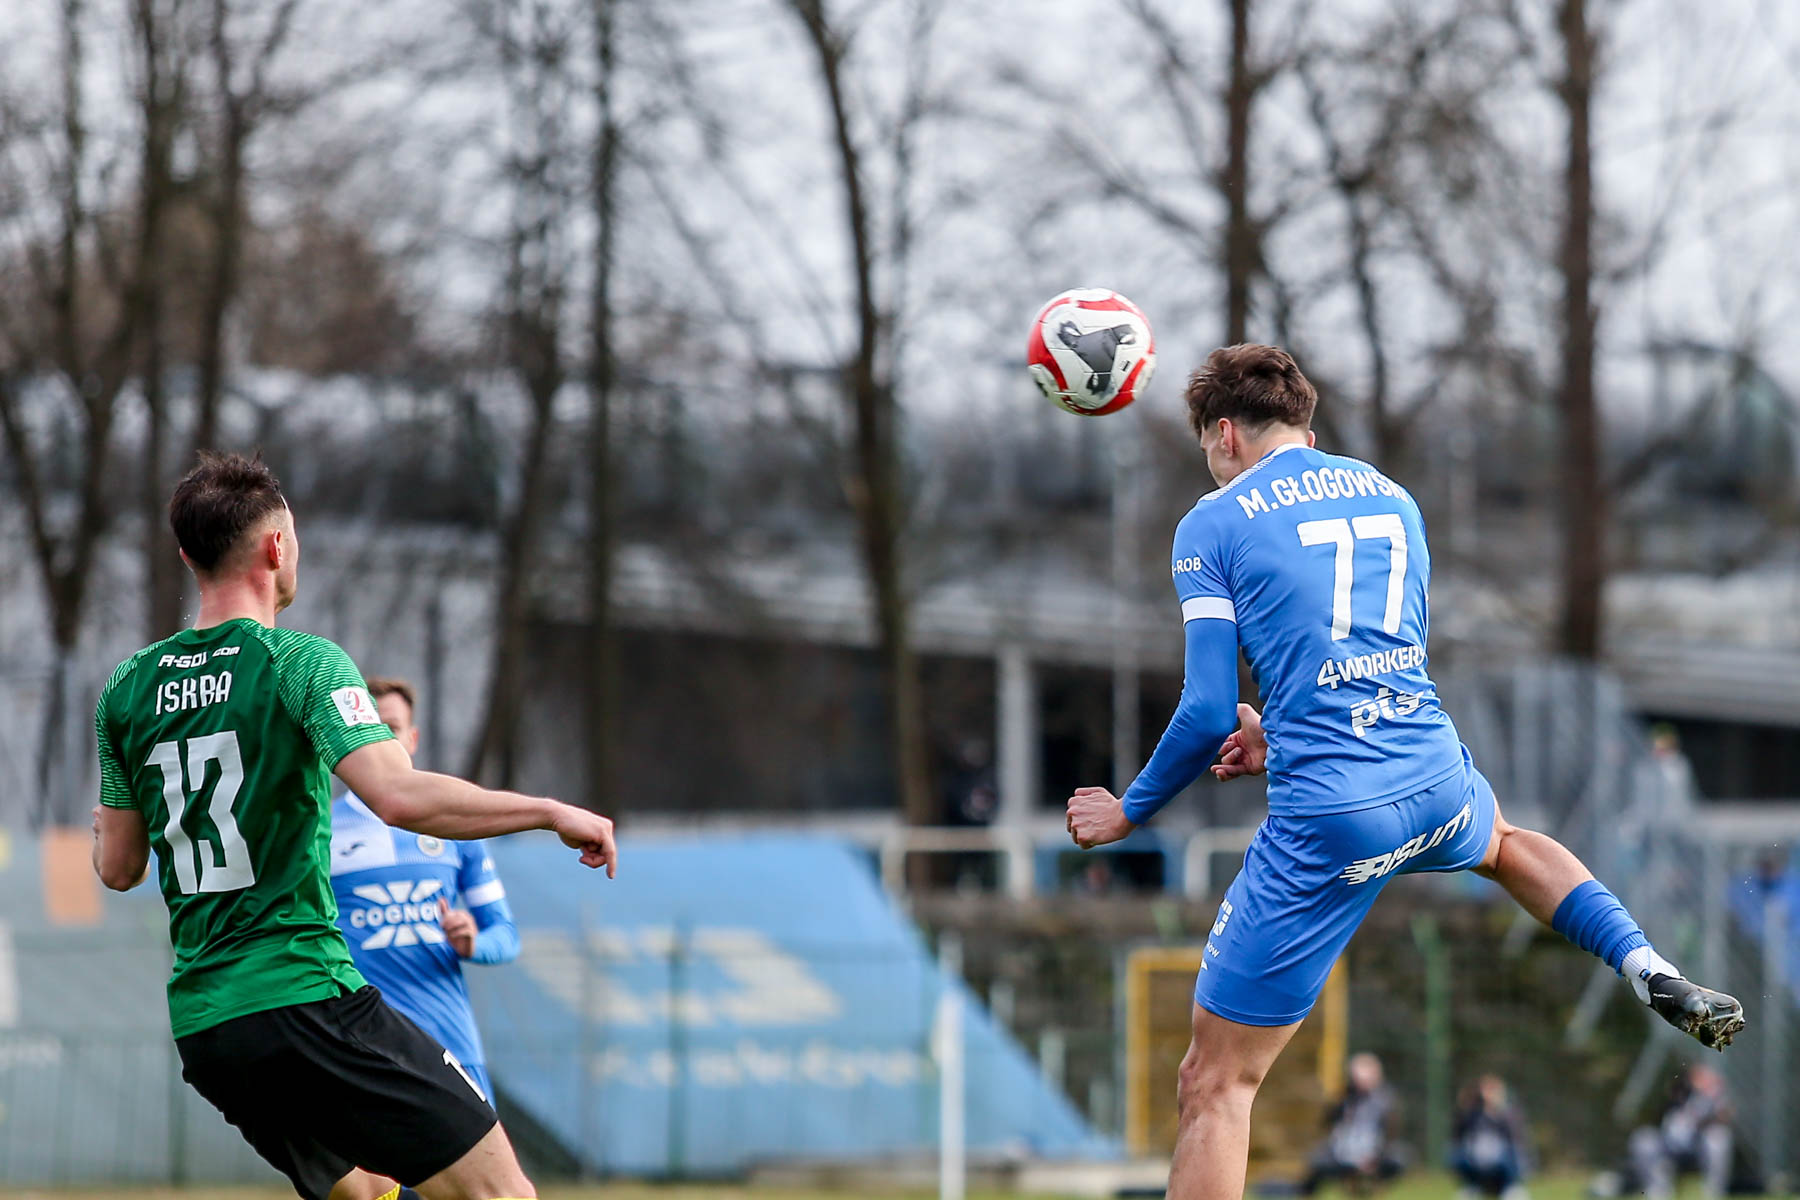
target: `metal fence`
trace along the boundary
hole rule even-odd
[[[1732,1050],[1716,1060],[1736,1105],[1738,1138],[1767,1176],[1787,1175],[1797,1166],[1792,1136],[1800,1127],[1800,1091],[1791,1082],[1800,1066],[1789,1030],[1793,1020],[1800,880],[1793,868],[1800,843],[1800,804],[1700,802],[1687,762],[1671,739],[1654,739],[1628,710],[1616,679],[1582,664],[1550,663],[1450,674],[1444,689],[1459,726],[1512,820],[1548,831],[1571,848],[1621,898],[1660,951],[1693,977],[1744,1000],[1750,1027]],[[1641,1026],[1630,1068],[1611,1090],[1603,1109],[1615,1127],[1622,1127],[1657,1103],[1680,1064],[1709,1054],[1639,1009]],[[1563,1026],[1562,1054],[1588,1046],[1623,986],[1609,969],[1594,963]],[[1534,922],[1518,913],[1502,941],[1501,954],[1512,957],[1538,933]]]
[[[1743,998],[1751,1024],[1736,1048],[1717,1060],[1737,1105],[1739,1136],[1765,1174],[1795,1171],[1792,1134],[1800,1125],[1794,1021],[1800,922],[1800,817],[1791,806],[1697,805],[1678,752],[1650,744],[1606,676],[1577,666],[1544,664],[1446,673],[1445,699],[1510,818],[1561,837],[1624,899],[1660,949],[1696,977]],[[1351,1046],[1380,1051],[1407,1099],[1409,1136],[1426,1158],[1440,1149],[1454,1091],[1478,1071],[1496,1070],[1514,1081],[1549,1157],[1600,1164],[1622,1147],[1626,1130],[1650,1114],[1679,1063],[1705,1054],[1626,1000],[1624,984],[1475,881],[1438,879],[1398,882],[1351,948]],[[909,1009],[906,1038],[887,1046],[864,1041],[860,1059],[810,1051],[806,1039],[733,1039],[697,1018],[716,1001],[717,958],[671,940],[660,962],[633,948],[634,968],[659,973],[649,1013],[628,1014],[605,996],[623,966],[615,943],[587,937],[553,963],[539,946],[506,971],[561,979],[576,991],[581,1020],[570,1030],[549,1029],[478,973],[476,992],[502,1098],[523,1100],[519,1070],[559,1076],[578,1129],[655,1129],[654,1164],[603,1156],[563,1164],[574,1171],[707,1172],[716,1130],[802,1123],[818,1105],[843,1124],[903,1124],[909,1148],[926,1151],[935,1137],[936,1077],[929,1035],[934,990],[922,985],[890,1000]],[[134,896],[99,929],[71,930],[22,922],[8,886],[18,869],[0,873],[0,1183],[53,1184],[101,1181],[186,1182],[268,1179],[266,1168],[179,1079],[160,989],[169,959],[159,904]],[[1065,926],[1037,953],[1013,946],[1013,963],[971,962],[970,973],[999,1025],[1009,1027],[1042,1078],[1104,1135],[1120,1132],[1121,1023],[1114,1001],[1119,945],[1100,932]],[[1170,843],[1187,868],[1168,877],[1177,890],[1218,891],[1244,831],[1225,829]],[[725,1084],[761,1073],[832,1076],[839,1086],[806,1098],[730,1098]],[[819,975],[845,978],[889,968],[861,948],[819,946],[807,965]],[[546,1153],[571,1140],[543,1105],[521,1108],[521,1129],[536,1123]],[[889,840],[885,874],[897,887],[896,851]],[[1180,942],[1192,926],[1143,936]],[[972,1051],[970,1077],[992,1071]],[[967,830],[945,848],[964,851]]]
[[[476,976],[473,989],[498,1102],[532,1167],[548,1175],[684,1178],[736,1175],[763,1162],[929,1160],[940,1142],[943,990],[928,959],[854,947],[815,947],[769,955],[738,951],[727,967],[742,981],[766,976],[767,990],[720,983],[720,948],[672,942],[659,960],[600,936],[570,945],[530,936],[520,962]],[[166,941],[114,931],[79,936],[11,928],[6,935],[24,1002],[0,1035],[0,1187],[135,1183],[181,1184],[272,1181],[273,1175],[183,1080],[160,991],[168,960]],[[960,1123],[975,1162],[1107,1155],[1106,1139],[1086,1128],[1035,1059],[993,1026],[979,1003],[965,1003],[958,1038],[965,1104]],[[796,961],[804,978],[819,981],[815,1014],[749,1012],[762,998],[794,1003]],[[845,982],[883,984],[886,1011],[826,1012],[829,995],[869,994]],[[554,978],[575,1006],[544,1003],[542,985]],[[1111,1052],[1111,1029],[1092,1031]],[[639,987],[654,975],[662,989]]]

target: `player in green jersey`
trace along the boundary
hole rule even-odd
[[[293,520],[273,473],[258,459],[208,454],[176,487],[169,514],[183,557],[200,583],[201,607],[195,626],[141,651],[119,665],[95,710],[102,800],[95,814],[94,867],[106,886],[123,891],[142,881],[153,849],[176,957],[168,991],[171,1025],[187,1079],[309,1200],[368,1200],[404,1183],[431,1200],[498,1200],[535,1195],[492,1111],[451,1054],[386,1005],[357,972],[338,929],[329,875],[329,775],[335,773],[385,822],[449,840],[549,828],[580,853],[582,864],[615,872],[616,852],[611,821],[590,811],[418,770],[381,720],[354,663],[328,639],[273,626],[296,592],[299,551]]]

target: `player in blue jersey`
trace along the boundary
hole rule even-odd
[[[332,804],[331,880],[339,911],[338,921],[358,970],[384,999],[443,1045],[491,1104],[493,1096],[481,1042],[461,971],[462,961],[489,964],[510,962],[517,957],[521,944],[491,858],[480,841],[462,842],[413,834],[386,824],[357,797],[347,793]],[[420,733],[414,721],[415,690],[405,680],[372,678],[366,681],[381,718],[409,754],[416,752]],[[467,912],[450,907],[450,902],[460,896]]]
[[[1509,825],[1441,707],[1426,667],[1430,562],[1422,519],[1410,494],[1367,463],[1318,451],[1310,427],[1317,395],[1288,354],[1274,346],[1240,345],[1215,350],[1189,380],[1185,403],[1218,489],[1200,500],[1178,525],[1171,564],[1185,628],[1185,682],[1179,705],[1151,759],[1120,799],[1101,788],[1080,788],[1067,804],[1069,833],[1084,848],[1115,842],[1146,821],[1212,763],[1218,779],[1268,772],[1268,813],[1219,909],[1196,983],[1192,1042],[1180,1069],[1179,1128],[1168,1193],[1175,1200],[1242,1195],[1251,1105],[1261,1080],[1315,1001],[1333,964],[1388,879],[1411,872],[1473,870],[1500,883],[1527,911],[1627,976],[1640,1000],[1704,1044],[1722,1049],[1744,1025],[1741,1004],[1690,982],[1656,953],[1623,905],[1568,850],[1545,835]],[[1265,710],[1238,704],[1237,658],[1241,648],[1257,679]]]

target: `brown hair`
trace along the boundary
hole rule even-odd
[[[169,504],[168,519],[180,547],[197,570],[212,571],[229,555],[245,532],[272,513],[286,507],[279,481],[258,453],[255,457],[201,451],[198,462],[177,484]]]
[[[1190,376],[1184,394],[1192,427],[1197,437],[1221,418],[1252,427],[1263,427],[1275,422],[1300,428],[1309,428],[1317,401],[1317,392],[1285,349],[1268,345],[1244,343],[1215,349]]]
[[[412,683],[397,677],[376,677],[367,678],[366,683],[372,698],[378,701],[381,697],[391,694],[398,695],[407,703],[410,715],[416,713],[416,692]]]

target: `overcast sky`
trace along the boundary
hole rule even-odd
[[[909,402],[967,398],[958,370],[1008,370],[987,386],[1029,404],[1029,383],[1016,368],[1028,316],[1053,291],[1079,283],[1115,287],[1137,299],[1158,325],[1163,395],[1221,334],[1221,281],[1152,222],[1121,204],[1092,199],[1092,183],[1055,151],[1055,130],[1083,130],[1189,211],[1216,222],[1218,203],[1199,183],[1153,74],[1157,52],[1117,0],[945,3],[931,37],[924,78],[949,117],[923,129],[907,194],[918,210],[917,257],[908,277]],[[1800,6],[1775,0],[1636,0],[1592,5],[1608,24],[1607,66],[1595,128],[1601,203],[1615,247],[1632,247],[1661,231],[1653,267],[1604,292],[1607,403],[1629,408],[1648,390],[1636,347],[1670,332],[1758,348],[1790,384],[1800,383],[1800,354],[1787,334],[1799,304]],[[687,0],[653,9],[702,84],[700,106],[725,121],[726,140],[711,146],[699,136],[666,72],[671,51],[649,47],[641,18],[621,8],[622,98],[645,134],[636,151],[657,173],[632,169],[626,182],[625,285],[647,305],[736,306],[760,318],[758,337],[781,340],[774,358],[820,361],[843,349],[849,262],[822,96],[793,16],[773,0]],[[454,338],[496,299],[495,243],[508,214],[494,171],[508,140],[508,105],[490,55],[472,49],[471,24],[442,0],[305,0],[279,77],[304,84],[369,60],[377,78],[335,94],[256,144],[258,221],[276,226],[322,145],[375,147],[327,198],[390,244],[420,248],[408,271],[427,324]],[[1318,285],[1300,315],[1315,362],[1352,382],[1366,369],[1347,289],[1332,286],[1342,221],[1315,196],[1269,240],[1275,270]],[[872,188],[884,213],[895,184],[875,128],[894,113],[907,76],[905,6],[892,0],[836,6],[862,14],[851,59]],[[0,89],[26,108],[53,105],[54,2],[18,0],[0,7]],[[1259,202],[1319,152],[1296,88],[1277,84],[1257,107]],[[100,136],[128,136],[122,0],[92,0],[88,52]],[[1510,142],[1552,183],[1563,137],[1559,116],[1544,92],[1520,86],[1495,101]],[[1164,4],[1203,89],[1217,93],[1224,63],[1224,4]],[[1422,345],[1445,329],[1442,310],[1400,263],[1384,269],[1399,345]],[[1520,270],[1513,320],[1552,325],[1555,278]],[[1258,6],[1258,44],[1282,45],[1300,3],[1268,0]],[[1312,5],[1319,28],[1349,30],[1390,3]],[[667,216],[670,201],[723,273],[706,279]],[[1546,0],[1520,5],[1536,14],[1546,72],[1555,51]],[[1217,145],[1224,125],[1215,107],[1201,132]],[[588,120],[578,98],[569,109],[574,142]],[[267,1],[245,6],[251,29],[272,9]],[[1554,212],[1535,214],[1552,249]],[[1416,0],[1427,17],[1455,0]],[[420,73],[458,63],[425,85]]]

